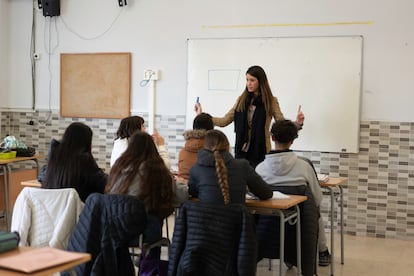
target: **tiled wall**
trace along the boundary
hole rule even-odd
[[[348,234],[366,236],[406,239],[414,239],[414,123],[363,121],[360,126],[360,150],[358,154],[338,153],[304,152],[300,153],[313,161],[317,171],[334,176],[346,177],[350,180],[344,187],[344,215],[345,229]],[[58,114],[54,113],[50,115],[46,112],[25,113],[9,112],[2,112],[1,117],[1,137],[10,134],[36,148],[40,154],[46,155],[51,137],[59,139],[62,135],[67,125],[74,121],[86,122],[94,131],[93,148],[93,153],[99,165],[109,172],[109,162],[113,139],[120,120],[104,119],[84,119],[60,118]],[[155,125],[159,132],[165,137],[172,162],[173,167],[176,166],[176,156],[184,142],[183,135],[185,124],[185,116],[157,116]],[[329,222],[329,197],[325,197],[322,206],[322,210],[325,221]],[[34,120],[34,125],[28,124],[30,120]],[[137,114],[145,118],[147,114]]]

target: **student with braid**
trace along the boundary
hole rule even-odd
[[[190,174],[188,183],[189,187],[189,194],[194,197],[198,197],[202,203],[221,204],[241,204],[245,202],[245,197],[247,189],[252,193],[261,199],[268,199],[272,197],[272,192],[270,188],[254,170],[246,159],[235,159],[229,152],[230,146],[227,138],[224,133],[218,130],[210,130],[206,132],[204,143],[204,148],[198,152],[198,158],[196,163],[190,170]]]

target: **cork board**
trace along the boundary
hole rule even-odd
[[[123,118],[130,115],[130,94],[131,72],[131,53],[62,53],[60,59],[61,62],[60,67],[61,78],[60,87],[60,113],[62,117],[101,118]]]

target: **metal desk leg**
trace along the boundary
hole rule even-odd
[[[329,191],[330,191],[331,203],[331,259],[330,270],[331,274],[329,275],[333,276],[334,274],[334,202],[335,204],[334,190],[330,187],[328,187]]]
[[[4,204],[5,202],[4,210],[4,214],[6,229],[6,231],[9,231],[10,229],[9,216],[9,201],[8,182],[8,176],[9,166],[7,165],[2,165],[3,171],[4,192]],[[10,176],[11,178],[11,173]]]
[[[300,209],[298,205],[295,206],[296,212],[294,213],[288,214],[286,218],[284,212],[280,210],[278,211],[280,219],[280,260],[279,275],[283,276],[284,274],[285,276],[284,263],[284,253],[285,247],[284,249],[285,239],[285,224],[290,220],[292,220],[296,218],[296,231],[297,253],[297,275],[300,276],[302,275],[301,270],[301,233],[300,226],[301,228],[300,219]]]
[[[300,213],[300,209],[298,205],[295,206],[297,215],[296,220],[296,233],[297,251],[297,275],[300,276],[302,275],[301,270],[301,232]]]
[[[32,160],[36,163],[37,172],[37,176],[39,176],[40,172],[40,169],[38,159],[36,159]]]
[[[284,251],[285,233],[285,219],[283,211],[281,211],[279,212],[280,218],[280,260],[279,275],[281,276],[285,275],[284,272]]]
[[[341,203],[340,210],[341,216],[340,220],[341,242],[341,264],[344,264],[344,229],[343,216],[344,218],[343,211],[343,189],[341,185],[339,185],[340,193],[340,205]]]

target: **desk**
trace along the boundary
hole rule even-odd
[[[44,264],[46,268],[30,273],[27,273],[15,271],[4,268],[0,268],[0,275],[5,276],[21,276],[25,275],[40,276],[49,276],[54,273],[63,271],[68,270],[80,264],[87,262],[91,259],[91,255],[87,253],[70,252],[76,255],[77,258],[70,261],[55,266],[47,267],[46,263]],[[0,258],[7,257],[16,256],[23,253],[27,253],[29,251],[34,251],[34,255],[36,248],[26,247],[19,247],[11,251],[0,254]]]
[[[10,159],[0,159],[0,166],[1,166],[3,170],[4,186],[4,199],[5,201],[4,214],[7,232],[8,231],[10,230],[9,209],[9,186],[12,181],[11,177],[12,177],[10,164],[25,161],[34,161],[36,165],[36,168],[39,169],[38,160],[42,156],[34,155],[36,156],[28,157],[18,157]]]
[[[297,219],[296,225],[297,257],[297,274],[301,276],[301,245],[300,222],[300,210],[298,204],[299,204],[307,200],[307,196],[293,195],[289,195],[289,199],[279,199],[261,200],[247,199],[246,204],[247,208],[253,213],[267,215],[280,216],[280,258],[279,275],[284,275],[283,265],[284,261],[284,252],[285,230],[285,223],[295,218]],[[295,207],[294,211],[289,211],[290,207]]]
[[[334,214],[335,192],[335,188],[339,188],[340,202],[340,221],[341,243],[341,264],[344,264],[344,241],[343,218],[343,190],[342,185],[347,182],[347,178],[341,178],[329,177],[328,181],[324,182],[320,182],[321,187],[325,188],[329,190],[331,201],[331,263],[330,267],[331,275],[334,275]]]

